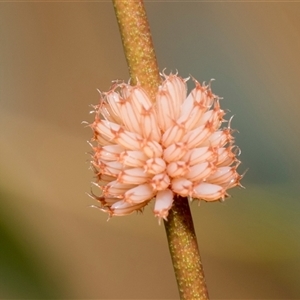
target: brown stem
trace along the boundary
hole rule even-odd
[[[176,197],[173,206],[169,212],[168,221],[164,222],[166,230],[170,250],[181,299],[187,300],[208,299],[208,295],[203,271],[191,214],[187,198]],[[125,54],[129,69],[132,84],[136,84],[137,80],[148,93],[152,100],[155,101],[155,97],[160,81],[160,77],[147,18],[142,0],[112,0],[113,2],[118,22]]]
[[[150,30],[146,14],[142,0],[113,0],[116,15],[122,39],[123,46],[129,69],[132,85],[136,84],[138,81],[148,93],[153,102],[155,101],[155,97],[160,81],[159,71],[157,63]]]
[[[174,269],[177,282],[179,288],[180,298],[186,300],[205,299],[209,299],[202,265],[192,218],[190,209],[188,199],[180,196],[176,196],[172,208],[169,212],[168,221],[164,221],[167,236]]]

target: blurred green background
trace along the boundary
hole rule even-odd
[[[5,299],[76,299],[179,299],[163,226],[158,226],[149,206],[143,214],[107,220],[107,216],[88,206],[96,203],[84,194],[89,191],[93,174],[88,169],[87,142],[93,133],[81,124],[81,120],[92,121],[89,105],[98,103],[98,88],[105,92],[113,79],[128,79],[128,73],[113,8],[111,2],[0,2],[0,46],[0,119],[1,125],[0,169],[1,173],[0,230],[0,298]],[[223,98],[221,105],[235,115],[231,127],[237,128],[236,141],[242,150],[240,171],[249,170],[242,182],[246,189],[231,189],[232,197],[223,203],[192,203],[192,210],[211,299],[300,299],[300,210],[299,195],[300,163],[299,157],[300,65],[300,3],[284,2],[195,2],[147,1],[146,6],[160,68],[169,71],[178,69],[180,75],[186,77],[191,74],[201,82],[215,78],[212,91]]]

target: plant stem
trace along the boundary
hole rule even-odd
[[[174,269],[180,294],[180,299],[190,300],[193,299],[209,299],[202,265],[192,218],[188,200],[186,197],[176,196],[172,208],[169,212],[168,221],[164,221],[167,236]]]
[[[208,299],[208,294],[198,248],[196,235],[194,229],[192,217],[189,206],[188,199],[178,196],[176,196],[172,207],[169,212],[168,221],[164,221],[171,255],[180,295],[180,298],[185,300]],[[161,81],[147,17],[142,0],[112,0],[114,5],[116,15],[122,39],[123,46],[129,69],[132,84],[136,84],[137,80],[148,93],[152,100],[155,101],[155,96]]]
[[[154,103],[157,89],[161,81],[153,44],[150,29],[142,0],[113,0],[114,7],[121,35],[124,51],[129,69],[132,84],[135,85],[138,81],[148,93]]]

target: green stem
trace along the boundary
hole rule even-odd
[[[150,29],[142,0],[112,0],[113,2],[127,62],[129,69],[132,84],[136,84],[137,80],[148,93],[152,100],[155,101],[155,96],[161,81],[151,36]],[[191,214],[187,198],[179,197],[175,197],[174,203],[169,212],[168,221],[164,221],[168,240],[170,252],[172,259],[181,299],[187,300],[208,299],[208,294],[206,286],[195,233]]]

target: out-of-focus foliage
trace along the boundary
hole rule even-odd
[[[30,237],[28,238],[29,243],[24,245],[20,240],[20,228],[18,229],[18,220],[14,218],[14,214],[13,211],[8,211],[8,208],[3,205],[4,198],[8,201],[12,198],[22,203],[24,199],[13,194],[0,189],[0,217],[0,299],[56,299],[62,297],[61,289],[55,279],[49,275],[40,258],[34,256],[30,250],[35,246],[31,244]],[[29,235],[31,233],[25,231],[24,234]]]

